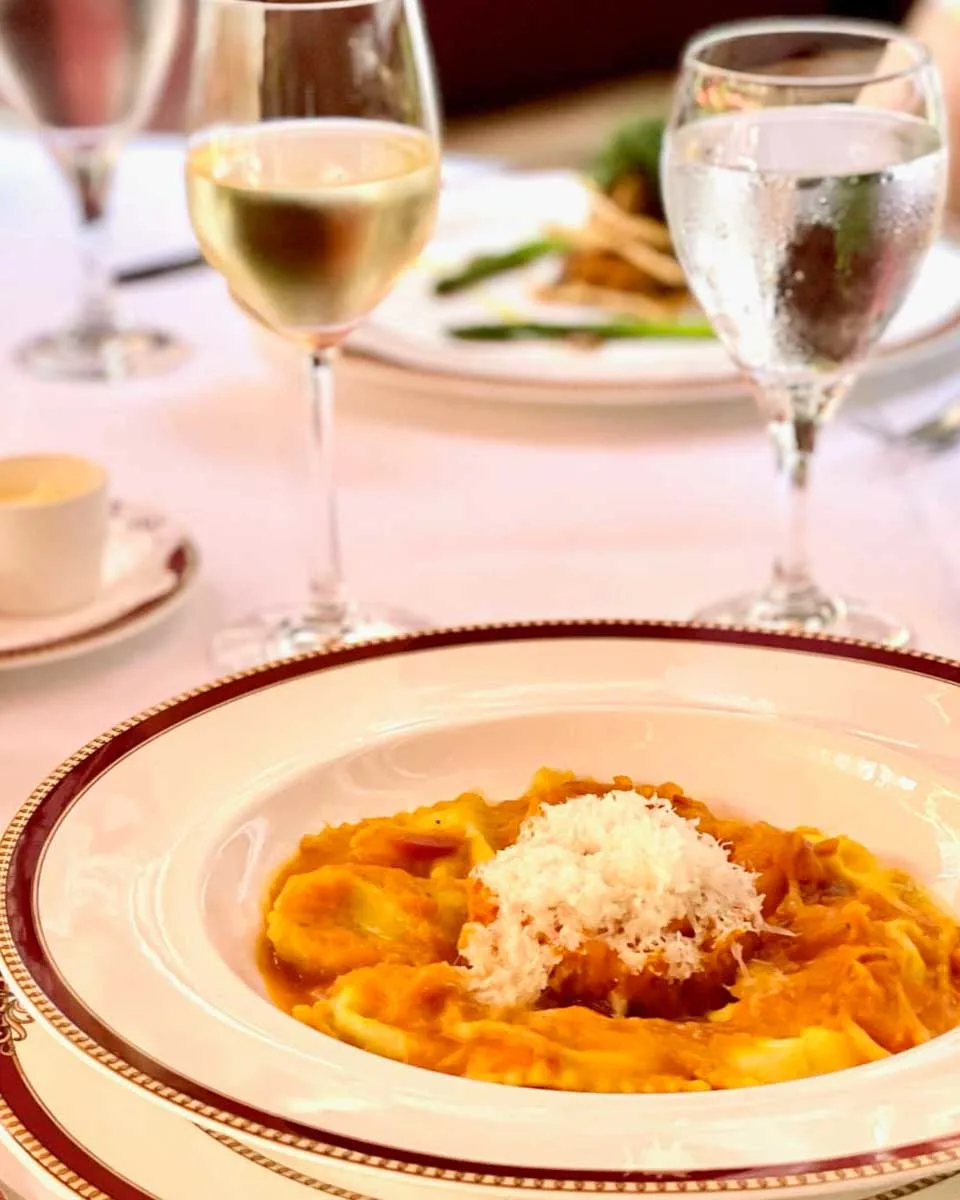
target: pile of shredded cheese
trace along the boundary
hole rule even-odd
[[[486,1003],[506,1007],[531,1004],[545,991],[551,971],[565,953],[578,950],[587,940],[599,939],[611,947],[630,971],[639,973],[653,957],[671,979],[687,979],[697,970],[705,944],[734,934],[765,928],[754,875],[730,860],[720,842],[699,830],[697,822],[679,817],[668,801],[657,796],[648,800],[635,791],[615,791],[602,795],[584,795],[555,806],[547,806],[523,823],[517,842],[474,869],[473,874],[495,897],[498,911],[493,923],[466,925],[460,950],[470,988]],[[693,934],[675,931],[683,923]]]

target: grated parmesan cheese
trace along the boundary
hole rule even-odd
[[[595,938],[607,943],[631,972],[640,973],[653,957],[663,964],[667,977],[682,980],[695,973],[706,945],[729,935],[765,928],[754,875],[730,860],[720,841],[700,831],[697,822],[680,817],[667,800],[655,796],[648,800],[635,791],[614,791],[601,796],[586,795],[546,808],[524,822],[517,841],[471,872],[495,896],[498,912],[491,924],[467,924],[460,950],[470,987],[483,1002],[506,1007],[532,1004],[546,988],[552,969],[563,956]],[[686,923],[693,935],[676,931],[678,923]]]

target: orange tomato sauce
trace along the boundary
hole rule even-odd
[[[507,1084],[586,1091],[677,1091],[752,1086],[844,1069],[909,1049],[960,1025],[960,926],[909,875],[883,864],[853,840],[718,816],[673,784],[636,785],[626,776],[605,784],[541,770],[524,796],[493,805],[474,793],[396,817],[375,818],[309,835],[270,885],[256,958],[270,996],[280,1008],[327,1035],[416,1066]],[[476,1001],[458,965],[458,941],[465,922],[490,920],[492,907],[470,872],[516,839],[523,820],[546,805],[615,788],[659,795],[725,846],[731,859],[755,874],[768,928],[704,955],[701,968],[687,980],[669,979],[655,969],[629,973],[605,944],[590,942],[562,958],[539,1002],[527,1010],[498,1011]]]

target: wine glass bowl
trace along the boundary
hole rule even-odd
[[[433,224],[438,185],[437,155],[430,137],[420,130],[380,121],[326,118],[319,120],[285,120],[214,132],[191,151],[188,173],[189,208],[201,247],[207,259],[227,275],[234,298],[274,330],[309,347],[333,346],[385,297],[398,276],[425,243]]]
[[[897,645],[908,640],[903,623],[825,591],[815,582],[808,563],[805,509],[811,463],[820,428],[853,385],[866,359],[902,303],[939,226],[945,196],[946,160],[939,82],[924,48],[892,27],[866,22],[779,19],[721,26],[696,38],[685,52],[664,151],[665,200],[671,233],[692,289],[729,353],[749,378],[772,435],[786,495],[783,546],[766,589],[712,606],[699,615],[714,621],[808,632],[828,631]]]
[[[314,523],[309,581],[301,604],[255,614],[220,634],[213,650],[219,664],[231,670],[307,651],[423,627],[420,617],[380,605],[361,604],[348,597],[343,580],[332,449],[333,359],[344,338],[389,292],[399,275],[413,263],[432,232],[441,187],[437,100],[430,58],[416,0],[202,0],[192,87],[186,179],[190,216],[204,257],[224,277],[236,305],[250,317],[303,349],[307,370],[314,494]]]
[[[166,77],[181,29],[182,0],[0,0],[0,94],[37,130],[75,195],[80,220],[83,293],[79,314],[68,328],[39,336],[15,351],[18,361],[31,372],[45,378],[79,381],[111,380],[157,373],[180,363],[185,347],[161,330],[127,327],[118,321],[114,306],[107,240],[108,201],[116,160],[126,138],[146,122]]]

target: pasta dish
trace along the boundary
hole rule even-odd
[[[270,887],[259,954],[270,998],[299,1021],[356,1047],[418,1067],[494,1083],[591,1092],[681,1092],[763,1085],[836,1071],[906,1051],[960,1025],[960,926],[917,883],[849,838],[720,816],[670,782],[653,788],[619,776],[607,784],[541,769],[523,797],[494,804],[475,793],[392,817],[368,819],[309,835]]]

